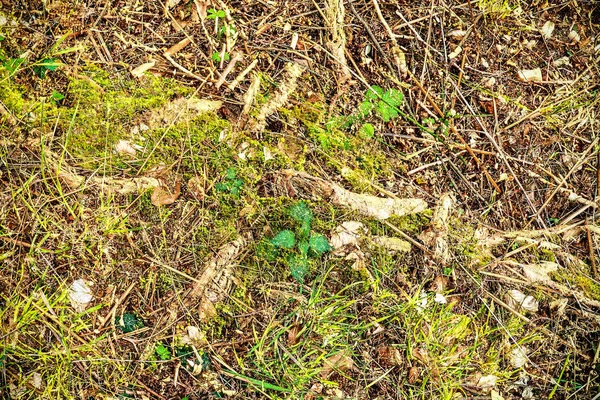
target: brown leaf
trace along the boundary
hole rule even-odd
[[[301,336],[300,334],[301,332],[301,328],[302,328],[300,324],[294,323],[288,332],[288,343],[291,345],[297,344]]]
[[[156,187],[153,191],[151,197],[151,203],[157,207],[164,205],[172,204],[176,201],[180,194],[180,190],[181,184],[179,180],[177,182],[175,190],[172,194],[166,190],[163,186]]]
[[[444,276],[440,275],[438,275],[434,280],[430,286],[430,290],[436,293],[442,293],[445,291],[448,284],[448,278]]]
[[[205,196],[205,192],[202,178],[198,176],[193,176],[188,182],[188,189],[191,194],[195,197],[195,199],[200,201],[204,199]]]
[[[413,366],[409,369],[407,378],[409,383],[412,384],[414,384],[420,377],[420,372],[418,368]]]
[[[344,352],[340,352],[336,354],[329,357],[325,359],[323,368],[321,372],[321,377],[326,378],[331,375],[332,372],[342,372],[350,370],[354,367],[352,358]]]

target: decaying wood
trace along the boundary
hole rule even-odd
[[[326,44],[336,62],[336,66],[339,82],[339,84],[343,84],[351,79],[352,76],[347,64],[345,53],[346,45],[346,35],[344,29],[345,9],[343,0],[327,0],[327,5],[325,11],[325,21],[330,34],[330,39]]]
[[[273,97],[262,106],[258,114],[254,120],[249,121],[250,131],[254,133],[260,133],[266,126],[266,119],[284,105],[287,101],[289,95],[295,91],[297,86],[297,81],[303,71],[303,67],[296,63],[288,63],[285,67],[285,71],[283,79],[279,84],[278,89]],[[247,104],[248,100],[245,99]]]
[[[334,204],[349,208],[360,213],[380,220],[384,220],[392,216],[402,216],[421,212],[427,210],[427,204],[423,199],[411,198],[402,199],[389,197],[383,198],[372,195],[355,193],[345,189],[336,184],[317,177],[312,176],[306,173],[288,169],[275,173],[274,186],[276,193],[294,198],[321,199],[332,202]]]
[[[197,309],[200,320],[206,320],[216,315],[215,305],[220,302],[224,301],[231,291],[236,280],[235,273],[237,266],[236,260],[246,246],[246,240],[240,236],[234,240],[222,246],[218,251],[207,263],[205,268],[183,300],[184,305],[194,308],[194,304],[198,304]]]

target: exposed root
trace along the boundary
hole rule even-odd
[[[280,83],[277,91],[273,97],[262,106],[255,120],[250,120],[250,131],[256,134],[264,130],[266,126],[266,119],[284,105],[287,101],[289,95],[295,91],[297,86],[297,81],[303,71],[303,67],[296,63],[288,63],[285,67],[285,71],[283,80]]]
[[[275,190],[282,195],[293,197],[316,199],[320,198],[341,206],[347,207],[360,213],[380,220],[384,220],[394,215],[401,216],[423,212],[427,209],[427,204],[423,199],[410,198],[402,199],[377,197],[372,195],[355,193],[347,190],[336,184],[295,170],[283,170],[275,175]]]
[[[49,151],[45,151],[44,156],[47,167],[54,172],[55,176],[64,182],[70,189],[75,190],[83,188],[98,187],[105,194],[117,193],[121,194],[138,193],[161,186],[160,182],[157,178],[147,177],[121,178],[117,178],[98,176],[86,177],[77,173],[75,168],[69,165],[57,155]]]
[[[346,35],[344,29],[345,8],[343,0],[327,0],[326,13],[325,22],[329,31],[331,39],[325,43],[336,62],[336,68],[338,76],[339,84],[342,85],[351,79],[352,76],[348,67],[345,55],[346,43]]]
[[[236,281],[235,274],[237,265],[235,261],[246,246],[246,240],[239,236],[237,239],[222,246],[206,265],[206,268],[197,279],[194,285],[185,297],[183,301],[185,305],[191,307],[195,304],[198,304],[197,308],[200,320],[207,320],[216,315],[215,305],[225,300],[233,288]]]

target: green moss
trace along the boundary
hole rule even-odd
[[[585,296],[591,299],[600,301],[600,284],[596,283],[594,279],[590,278],[591,274],[590,271],[578,271],[574,272],[569,268],[561,268],[550,275],[556,281],[564,285],[568,285],[579,290],[585,294]]]

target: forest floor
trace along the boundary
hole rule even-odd
[[[157,399],[255,398],[352,399],[597,399],[600,392],[600,226],[597,220],[600,170],[600,7],[597,1],[567,0],[521,2],[513,0],[430,1],[334,0],[149,0],[0,0],[0,398]]]

